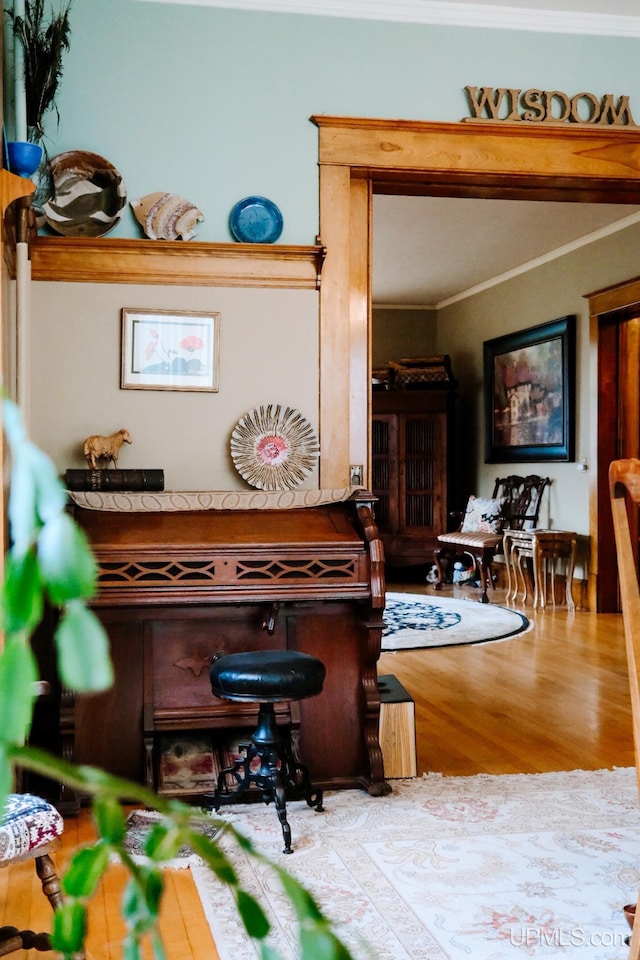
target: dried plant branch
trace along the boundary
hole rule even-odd
[[[25,17],[15,15],[13,11],[6,11],[12,23],[13,31],[22,44],[24,52],[24,72],[27,126],[33,130],[35,138],[40,139],[44,136],[43,117],[51,109],[55,110],[58,123],[60,118],[56,103],[56,98],[63,71],[63,56],[70,48],[69,40],[70,32],[69,14],[72,0],[68,1],[58,14],[45,15],[45,0],[25,0]]]

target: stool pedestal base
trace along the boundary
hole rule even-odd
[[[241,801],[252,787],[262,792],[262,799],[267,804],[273,801],[282,829],[285,846],[282,853],[289,854],[293,852],[291,845],[291,831],[286,814],[286,799],[305,799],[309,807],[313,807],[319,812],[323,811],[323,792],[313,787],[306,767],[300,763],[294,755],[290,738],[281,736],[276,726],[274,703],[260,703],[258,726],[247,745],[245,755],[220,772],[215,793],[205,795],[203,805],[210,809],[219,810],[220,806]],[[238,785],[233,789],[228,788],[228,777],[233,778]]]

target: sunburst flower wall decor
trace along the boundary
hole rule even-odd
[[[306,477],[316,464],[319,451],[318,441],[309,423],[298,410],[278,405],[265,405],[252,410],[240,419],[233,430],[230,443],[232,460],[238,472],[251,486],[264,490],[292,490]]]

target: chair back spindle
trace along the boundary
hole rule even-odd
[[[632,521],[630,511],[637,513],[640,506],[640,459],[626,459],[611,462],[609,469],[609,486],[616,550],[629,679],[634,743],[639,796],[640,792],[640,600],[638,556],[632,540],[631,530],[636,528],[636,518]],[[628,960],[640,960],[640,923],[634,923]]]

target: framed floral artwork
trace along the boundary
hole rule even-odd
[[[121,384],[122,389],[136,389],[215,392],[219,391],[219,340],[220,314],[216,312],[205,312],[123,308],[122,313]]]

